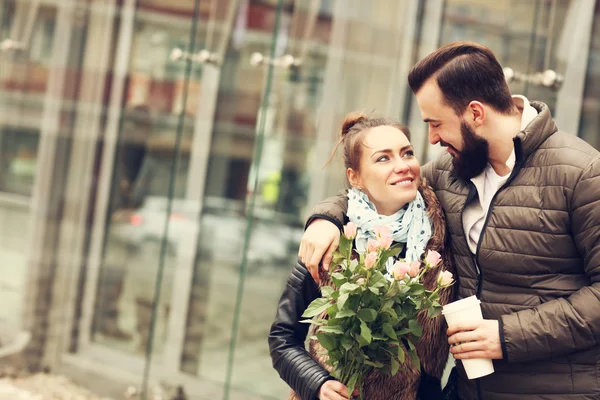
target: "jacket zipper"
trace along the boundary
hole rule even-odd
[[[521,143],[519,139],[515,138],[514,141],[515,155],[516,160],[514,168],[506,182],[499,188],[492,198],[487,213],[478,242],[474,258],[475,266],[477,270],[476,293],[478,300],[481,296],[482,286],[482,279],[483,275],[479,265],[479,251],[483,238],[493,207],[496,196],[506,187],[509,185],[519,171],[522,164]],[[462,225],[463,215],[468,203],[473,200],[474,190],[477,191],[473,184],[469,181],[469,195],[461,213],[461,223]],[[483,394],[481,386],[481,379],[476,379],[476,386],[477,396],[479,400],[483,400]],[[466,234],[463,227],[464,236],[467,248],[470,251]]]
[[[490,217],[493,209],[495,200],[498,194],[512,182],[522,166],[521,142],[516,137],[514,140],[515,155],[516,160],[515,165],[510,175],[506,181],[495,193],[491,200],[477,245],[475,255],[475,262],[478,274],[476,293],[478,300],[481,297],[483,274],[479,266],[479,252],[488,223]]]

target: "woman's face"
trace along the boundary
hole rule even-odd
[[[420,172],[420,165],[414,155],[414,151],[406,135],[397,128],[390,126],[379,126],[368,130],[364,135],[362,142],[362,151],[358,171],[348,167],[347,176],[352,186],[361,190],[366,194],[376,207],[379,214],[386,215],[394,214],[406,204],[415,199],[419,182]]]

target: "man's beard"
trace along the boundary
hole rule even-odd
[[[488,163],[489,155],[489,145],[488,141],[476,135],[474,131],[463,121],[461,124],[461,131],[463,142],[463,148],[460,152],[455,149],[456,155],[453,159],[454,172],[456,176],[466,181],[483,173]]]

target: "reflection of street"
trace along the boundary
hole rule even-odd
[[[232,386],[254,394],[259,394],[268,398],[285,398],[290,391],[272,367],[267,341],[268,332],[274,317],[278,301],[292,265],[285,265],[264,263],[258,270],[247,274],[245,279],[240,323],[235,352]],[[239,279],[238,265],[219,263],[212,263],[214,267],[210,284],[211,297],[208,301],[205,324],[207,333],[203,339],[200,357],[199,376],[212,381],[223,382],[226,375],[226,363],[229,356],[229,347],[232,334],[233,316]]]
[[[162,241],[166,238],[166,251],[152,358],[160,358],[166,342],[166,331],[173,292],[173,281],[179,252],[190,251],[181,246],[190,246],[189,238],[198,235],[196,273],[192,287],[192,297],[186,337],[182,358],[185,371],[217,384],[225,382],[228,358],[247,222],[243,203],[222,199],[205,199],[204,214],[199,217],[199,203],[175,198],[172,202],[167,226],[168,198],[151,195],[138,209],[117,211],[113,216],[108,234],[101,278],[98,307],[95,339],[110,346],[143,356],[151,317],[151,307],[159,264]],[[246,260],[243,298],[238,340],[236,345],[232,386],[242,391],[267,398],[281,398],[289,392],[272,367],[267,342],[268,333],[282,289],[296,256],[303,228],[271,214],[269,210],[258,210],[255,214]],[[118,330],[125,335],[102,335],[102,318],[110,319],[111,305],[116,307]],[[124,283],[119,302],[112,304],[119,276]]]

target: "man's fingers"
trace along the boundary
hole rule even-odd
[[[490,355],[486,351],[478,350],[479,351],[474,351],[463,353],[453,354],[454,358],[463,360],[464,359],[491,359]]]
[[[329,247],[326,252],[323,258],[322,264],[325,271],[328,271],[333,257],[333,254],[337,248],[339,244],[338,241],[334,241]]]
[[[480,326],[483,321],[484,320],[480,321],[479,321],[467,323],[463,323],[449,326],[447,332],[447,336],[451,336],[458,332],[471,331],[472,331],[476,329]]]
[[[465,342],[467,343],[462,343],[457,345],[450,348],[451,353],[455,354],[464,353],[468,353],[470,352],[484,350],[484,343],[482,342]]]
[[[319,267],[319,263],[322,257],[322,253],[317,249],[319,248],[314,248],[309,263],[308,262],[307,267],[313,277],[315,281],[315,282],[319,282],[319,273],[318,275]]]
[[[462,331],[454,334],[448,338],[448,343],[451,345],[479,340],[483,338],[480,332],[476,331]]]

